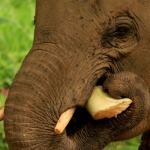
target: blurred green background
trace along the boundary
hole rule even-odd
[[[33,39],[34,26],[33,24],[35,9],[35,0],[2,0],[0,6],[0,91],[6,89],[8,89],[12,82],[14,77],[20,66],[25,56],[31,48]],[[132,139],[128,141],[112,143],[104,149],[107,150],[137,150],[140,142],[140,136],[137,137]],[[8,147],[5,138],[4,130],[3,126],[3,122],[0,122],[0,150],[8,150]],[[6,96],[4,96],[1,91],[0,94],[0,106],[1,108],[4,104]]]

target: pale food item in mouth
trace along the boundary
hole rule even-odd
[[[119,99],[115,99],[111,97],[106,93],[103,90],[101,86],[96,86],[98,87],[95,87],[91,96],[85,106],[87,110],[95,120],[103,119],[104,118],[108,118],[117,117],[118,114],[120,114],[127,109],[132,102],[132,100],[128,98]]]

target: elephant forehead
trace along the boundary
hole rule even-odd
[[[118,0],[115,0],[115,2],[114,4],[114,0],[98,0],[98,4],[99,8],[106,10],[110,11],[108,10],[114,11],[115,9],[115,12],[118,8],[120,10],[122,8],[132,8],[133,9],[137,7],[137,5],[138,5],[140,4],[136,1],[138,0],[127,0],[129,1],[125,0],[120,0],[122,1]]]
[[[116,16],[116,13],[123,12],[128,12],[132,13],[132,15],[136,16],[140,21],[141,22],[147,26],[148,27],[149,27],[148,22],[150,22],[148,17],[150,13],[150,1],[148,0],[120,0],[122,1],[118,0],[115,0],[115,2],[114,4],[114,0],[98,0],[97,3],[97,4],[99,8],[100,11],[101,9],[101,13],[107,15],[112,16],[114,13]],[[144,13],[143,11],[144,9]]]

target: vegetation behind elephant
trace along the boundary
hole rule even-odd
[[[150,129],[150,66],[149,68],[150,60],[150,0],[144,0],[143,1],[137,0],[72,0],[36,0],[35,31],[33,46],[29,53],[26,57],[10,89],[6,103],[5,114],[5,131],[10,150],[52,150],[56,149],[63,150],[93,150],[102,149],[109,143],[113,141],[127,139],[147,131],[143,137],[143,142],[140,149],[150,149],[149,141],[150,137],[148,133]],[[86,111],[84,107],[95,85],[102,85],[104,90],[108,92],[113,98],[128,97],[134,101],[127,110],[116,118],[94,121]],[[77,109],[71,121],[62,135],[55,134],[54,128],[61,114],[66,110],[76,105]]]

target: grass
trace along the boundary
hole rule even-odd
[[[114,142],[109,144],[104,150],[138,150],[138,148],[140,144],[140,142],[141,136],[140,136],[133,138],[129,140],[121,142]]]
[[[4,0],[0,5],[0,89],[2,89],[6,88],[10,86],[13,80],[15,75],[19,68],[25,56],[28,52],[32,45],[34,28],[33,23],[35,7],[35,0]],[[135,138],[128,141],[113,143],[104,149],[106,150],[137,150],[139,145],[140,140],[140,136]],[[3,123],[4,122],[0,122],[0,150],[8,150],[7,144],[5,138]],[[5,97],[1,95],[0,96],[0,107],[4,105],[5,101]]]
[[[0,122],[0,150],[8,150],[8,147],[5,139],[4,128],[3,122]],[[5,101],[5,97],[2,95],[0,95],[0,107],[2,107],[3,106]]]
[[[0,89],[2,89],[6,88],[10,86],[13,80],[15,75],[19,68],[25,56],[28,52],[32,45],[34,28],[33,23],[35,7],[35,0],[6,0],[2,2],[1,1],[0,8]],[[0,122],[0,150],[8,150],[7,144],[5,138],[3,122]],[[0,96],[0,106],[3,106],[5,101],[5,97],[1,95]]]
[[[24,0],[26,1],[18,0],[6,0],[1,3],[0,8],[0,59],[0,89],[1,89],[10,85],[23,59],[31,47],[32,44],[34,27],[33,25],[34,11],[34,5],[35,0]]]

